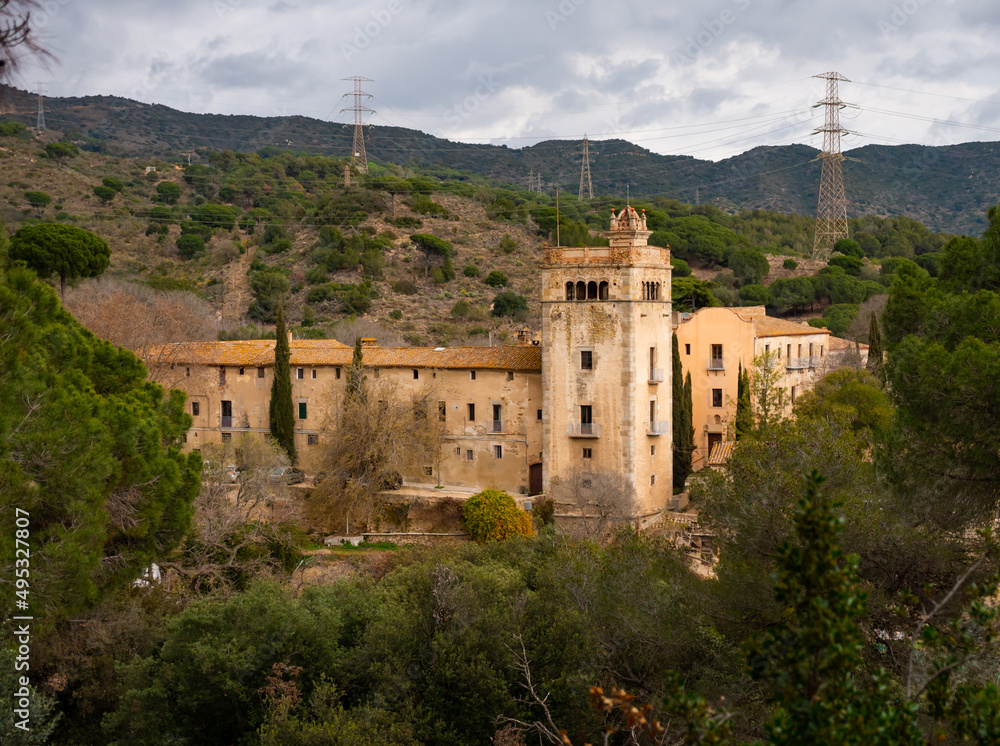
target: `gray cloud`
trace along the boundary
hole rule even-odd
[[[1000,7],[987,0],[878,0],[820,3],[797,0],[715,0],[697,5],[640,0],[624,5],[606,0],[509,0],[503,4],[460,0],[171,0],[56,0],[38,21],[58,60],[48,73],[28,66],[22,81],[47,80],[52,95],[121,95],[189,110],[266,116],[281,113],[336,119],[351,75],[373,77],[375,123],[414,127],[448,138],[521,146],[548,137],[576,137],[584,132],[625,137],[659,152],[724,158],[761,144],[819,141],[810,135],[821,113],[811,107],[825,92],[814,74],[836,69],[858,83],[843,85],[841,96],[862,108],[844,112],[857,136],[851,144],[902,141],[936,143],[995,139],[995,132],[939,124],[901,114],[912,114],[991,128],[1000,122],[995,39],[1000,28]]]

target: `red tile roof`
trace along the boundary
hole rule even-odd
[[[400,367],[446,369],[488,369],[533,372],[541,371],[541,348],[536,346],[521,345],[517,346],[487,347],[411,348],[363,347],[363,362],[366,367]],[[197,364],[232,367],[239,366],[253,366],[266,367],[274,364],[274,340],[251,340],[230,342],[200,342],[165,345],[153,351],[151,359],[170,364]],[[352,362],[353,348],[332,340],[293,340],[291,344],[291,366],[346,366]]]
[[[828,329],[811,327],[807,324],[802,324],[772,317],[764,316],[757,316],[754,320],[756,337],[760,338],[765,337],[788,336],[820,334],[829,335]]]

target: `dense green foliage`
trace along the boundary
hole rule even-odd
[[[92,277],[102,274],[109,265],[110,248],[104,240],[90,232],[73,226],[46,223],[19,228],[10,239],[9,258],[15,261],[23,261],[43,278],[55,273],[60,279],[61,288],[64,292],[66,281],[79,278]]]
[[[143,364],[129,352],[93,337],[62,309],[53,291],[24,268],[9,268],[0,272],[0,505],[10,520],[0,538],[0,564],[8,578],[14,578],[15,550],[13,523],[15,507],[29,515],[32,564],[30,607],[44,626],[94,605],[105,593],[132,581],[143,568],[179,542],[187,528],[199,482],[200,457],[180,454],[181,440],[192,420],[184,411],[185,396],[177,390],[166,395],[161,387],[147,380]],[[4,583],[0,589],[5,608],[13,609],[14,583]]]

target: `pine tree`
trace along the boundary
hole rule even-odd
[[[684,385],[680,383],[684,378],[677,338],[672,336],[672,398],[673,456],[673,483],[675,489],[682,490],[692,469],[692,456],[694,448],[694,437],[692,421],[693,411],[691,392],[690,373]]]
[[[740,362],[738,376],[738,390],[735,423],[735,436],[737,440],[751,433],[753,429],[753,419],[750,395],[749,372],[742,368],[742,362]]]
[[[290,346],[285,326],[283,306],[279,306],[276,321],[276,337],[274,375],[272,385],[269,412],[269,425],[271,435],[286,452],[293,464],[297,458],[294,441],[294,415],[292,397],[290,363]]]
[[[881,379],[883,368],[883,350],[881,333],[877,315],[873,310],[870,317],[870,322],[868,339],[869,349],[867,363],[866,367],[872,374]]]

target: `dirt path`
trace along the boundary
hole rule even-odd
[[[222,321],[228,325],[238,325],[250,302],[250,290],[247,272],[256,252],[256,246],[249,246],[246,252],[230,263],[226,284],[222,315]]]

